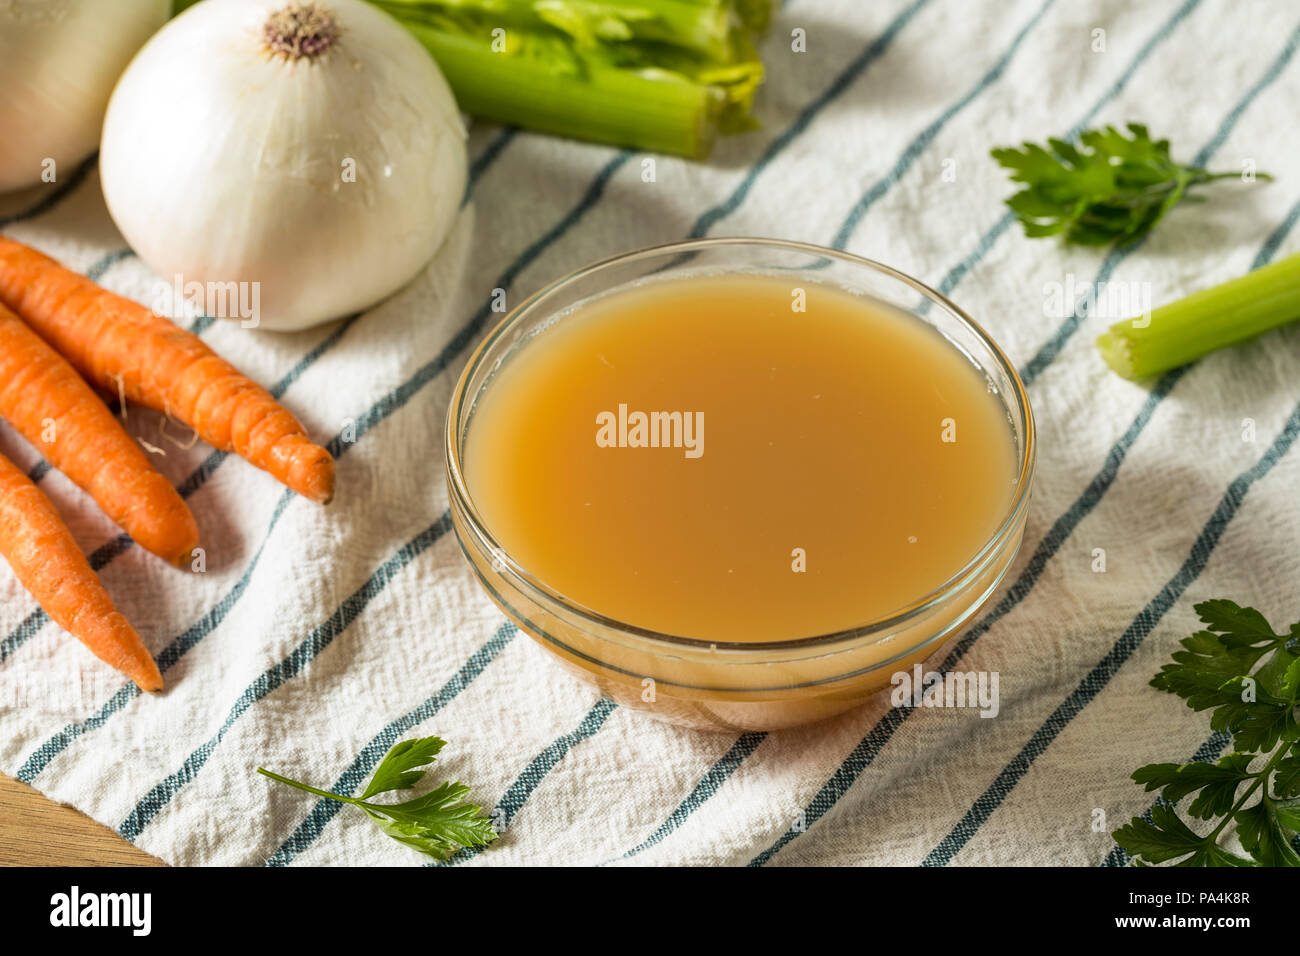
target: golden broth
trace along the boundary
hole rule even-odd
[[[572,602],[624,623],[678,636],[721,642],[786,640],[850,629],[890,614],[945,584],[995,534],[1011,503],[1019,466],[1007,414],[985,378],[962,353],[924,322],[882,304],[812,281],[735,274],[656,280],[590,300],[528,342],[504,364],[478,399],[464,442],[464,480],[485,527],[518,565]]]

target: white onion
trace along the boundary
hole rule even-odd
[[[0,193],[45,181],[58,181],[65,169],[88,156],[97,145],[105,109],[115,81],[144,41],[168,19],[171,0],[0,0]]]
[[[172,21],[141,50],[114,90],[104,125],[100,165],[103,188],[111,214],[130,245],[165,282],[213,286],[234,283],[256,287],[262,328],[298,330],[370,307],[412,279],[436,252],[453,223],[466,183],[465,131],[452,94],[430,55],[391,17],[361,0],[204,0]],[[311,56],[282,52],[288,27],[295,26]]]

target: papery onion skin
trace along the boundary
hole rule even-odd
[[[93,152],[99,140],[103,118],[114,84],[136,51],[169,18],[171,0],[0,0],[0,193],[49,181],[46,160],[52,160],[55,183]]]
[[[463,197],[466,174],[465,131],[451,91],[428,53],[395,20],[361,0],[315,0],[338,23],[338,41],[315,59],[292,60],[267,49],[262,35],[269,16],[287,7],[287,0],[206,0],[177,17],[150,41],[123,75],[109,105],[101,148],[101,177],[109,210],[129,244],[165,282],[258,283],[261,328],[294,331],[367,309],[406,284],[425,267],[449,232]],[[346,181],[349,163],[355,170],[355,182]]]

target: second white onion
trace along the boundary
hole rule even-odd
[[[71,166],[91,154],[98,142],[106,106],[114,83],[143,42],[168,19],[171,0],[120,0],[116,4],[97,0],[0,0],[0,192],[68,178]]]

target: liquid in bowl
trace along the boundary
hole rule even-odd
[[[1009,410],[1002,385],[1022,401],[1024,392],[1004,360],[994,376],[926,314],[924,294],[912,309],[808,268],[744,269],[658,262],[668,250],[652,250],[642,274],[574,301],[526,304],[485,343],[463,378],[449,420],[449,470],[457,531],[469,560],[492,597],[521,627],[612,698],[677,722],[722,729],[775,729],[822,718],[856,705],[936,649],[992,592],[1019,544],[1032,452],[1032,424],[1023,401]],[[797,258],[809,251],[771,244]]]

